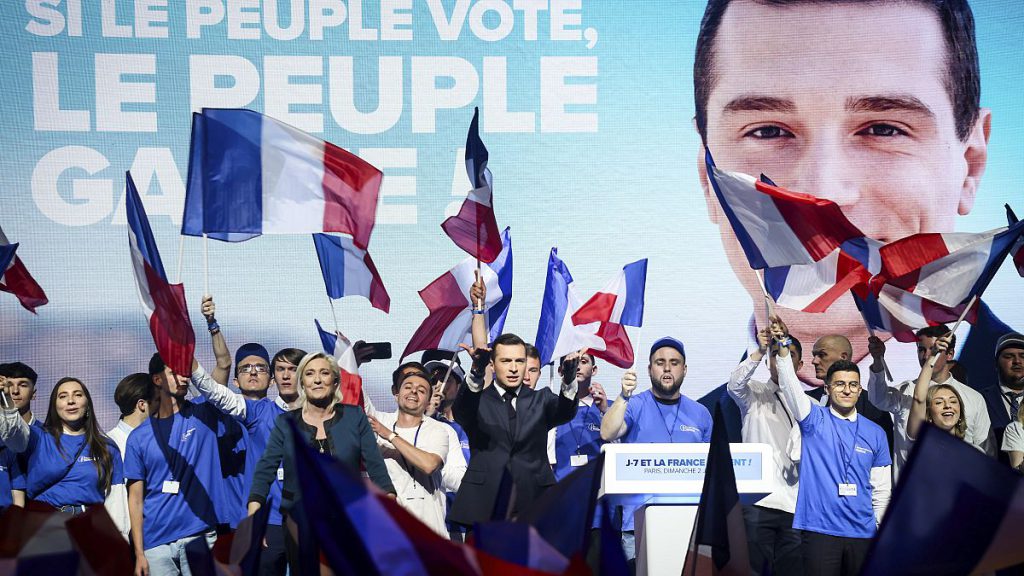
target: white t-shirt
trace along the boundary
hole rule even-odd
[[[377,443],[396,491],[399,504],[440,535],[448,537],[445,521],[446,509],[446,500],[441,471],[449,450],[449,441],[448,426],[424,415],[421,426],[409,428],[396,427],[397,413],[376,412],[375,416],[382,425],[392,429],[404,440],[422,450],[440,456],[443,465],[428,476],[408,462],[393,445],[382,438],[377,437]]]
[[[1001,450],[1005,452],[1016,451],[1024,452],[1024,427],[1019,420],[1015,420],[1005,428]]]

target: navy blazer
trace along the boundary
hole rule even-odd
[[[374,433],[362,408],[347,405],[335,404],[335,415],[324,423],[329,453],[357,475],[360,469],[360,461],[364,463],[371,480],[385,492],[396,493],[377,445]],[[278,415],[265,450],[255,469],[248,501],[265,505],[271,484],[276,477],[278,468],[283,464],[284,470],[281,509],[282,513],[287,513],[294,505],[298,498],[299,491],[295,460],[293,435],[288,420],[294,421],[306,444],[314,445],[316,429],[301,419],[301,408]]]
[[[516,428],[514,437],[510,432],[507,408],[494,383],[478,393],[471,391],[467,384],[463,382],[453,406],[455,421],[462,426],[469,440],[471,457],[448,517],[450,521],[469,526],[492,519],[500,497],[507,498],[507,494],[499,494],[506,469],[515,486],[515,508],[520,512],[528,510],[532,504],[547,488],[556,482],[547,457],[547,436],[550,429],[569,421],[575,416],[578,400],[547,390],[535,390],[520,385],[516,402]]]

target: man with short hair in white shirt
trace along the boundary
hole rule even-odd
[[[446,425],[426,416],[425,412],[431,397],[432,386],[426,374],[418,371],[401,376],[396,390],[393,390],[398,408],[395,413],[384,413],[368,408],[369,423],[378,437],[378,445],[397,493],[398,503],[442,537],[449,537],[445,523],[446,499],[441,473],[449,450],[449,437]]]
[[[117,384],[114,394],[114,400],[120,411],[121,415],[117,425],[105,434],[116,444],[123,459],[129,434],[148,418],[153,410],[157,392],[151,377],[145,373],[136,373],[125,377]],[[130,522],[128,511],[127,492],[125,492],[122,499],[116,503],[111,497],[105,503],[108,513],[115,522],[124,537],[129,538]]]
[[[915,379],[905,381],[897,386],[888,386],[883,375],[883,360],[886,346],[878,337],[870,337],[868,343],[868,348],[873,361],[870,367],[867,390],[869,401],[878,408],[892,414],[894,421],[894,445],[893,472],[894,480],[898,478],[899,471],[906,462],[912,443],[907,434],[907,425],[913,401]],[[931,385],[946,384],[956,389],[963,401],[963,410],[967,423],[967,430],[964,440],[991,455],[995,454],[991,439],[991,423],[984,397],[977,391],[953,378],[950,373],[956,339],[953,334],[946,354],[940,355],[934,367]],[[930,351],[938,338],[951,332],[945,324],[923,328],[916,333],[917,339],[918,360],[922,368],[929,359]]]
[[[799,454],[799,431],[792,410],[786,403],[780,390],[775,356],[769,356],[770,379],[767,383],[752,378],[768,350],[768,346],[772,336],[771,329],[761,329],[757,335],[758,348],[750,353],[730,375],[727,390],[741,411],[743,443],[766,443],[773,448],[775,464],[773,468],[777,490],[752,505],[744,505],[743,509],[747,527],[751,568],[754,572],[769,571],[775,574],[799,575],[803,571],[800,533],[792,527],[798,491],[798,465],[791,456],[794,450]],[[789,351],[794,371],[798,372],[802,366],[802,345],[796,338],[790,337]]]

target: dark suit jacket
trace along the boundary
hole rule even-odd
[[[510,434],[507,407],[496,389],[496,383],[474,394],[464,382],[453,405],[453,412],[456,422],[462,426],[469,439],[471,457],[460,487],[448,516],[450,521],[465,525],[492,520],[503,477],[507,470],[515,486],[515,508],[520,511],[526,511],[546,488],[554,484],[555,479],[547,459],[547,436],[550,429],[571,420],[576,413],[577,401],[545,390],[533,390],[521,385],[516,403],[517,423],[514,439]]]

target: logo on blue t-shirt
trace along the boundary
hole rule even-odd
[[[682,432],[691,432],[695,433],[700,434],[702,433],[701,429],[693,426],[685,425],[680,425],[679,430]]]
[[[180,442],[184,442],[188,440],[192,435],[195,431],[195,428],[188,428],[181,436]]]
[[[84,462],[91,462],[94,460],[93,457],[85,455],[81,455],[83,456],[80,456],[77,462],[81,463]]]
[[[873,451],[869,448],[863,447],[858,445],[856,446],[855,447],[855,451],[859,453],[868,454],[873,454]]]
[[[600,431],[600,426],[592,422],[588,423],[586,427],[588,431],[593,432],[599,433]]]

